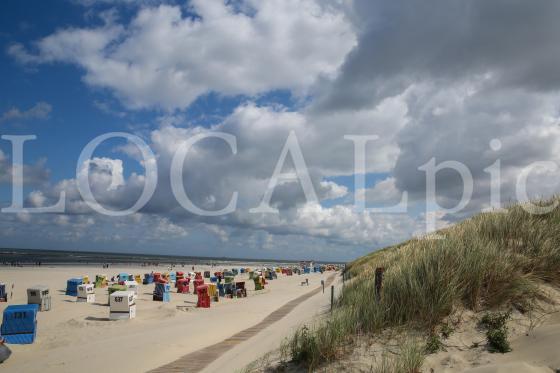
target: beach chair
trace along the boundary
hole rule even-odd
[[[201,278],[195,278],[193,282],[193,293],[196,294],[197,294],[197,290],[198,286],[200,286],[204,285],[204,280]]]
[[[210,297],[215,297],[217,294],[217,285],[214,283],[210,283],[212,284],[207,284],[208,286],[208,293]]]
[[[154,272],[153,275],[153,282],[158,282],[162,277],[160,272]]]
[[[39,311],[49,311],[51,308],[51,297],[49,293],[49,287],[42,285],[37,285],[27,289],[28,304],[35,304],[39,305]]]
[[[223,275],[224,278],[229,277],[233,278],[234,276],[233,272],[229,271],[225,271],[224,270]]]
[[[127,287],[123,285],[115,284],[114,284],[108,287],[108,295],[109,295],[108,299],[107,304],[110,304],[110,295],[115,292],[120,291],[127,291]]]
[[[182,279],[177,280],[177,293],[189,293],[189,279],[182,278]]]
[[[139,289],[138,284],[136,281],[125,281],[124,284],[125,287],[126,285],[126,290],[132,292],[133,292],[135,300],[138,298]]]
[[[93,284],[80,284],[79,286],[78,284],[77,297],[77,302],[95,303],[95,295],[94,288]]]
[[[129,280],[129,274],[127,273],[119,273],[117,277],[118,277],[118,283],[122,285],[124,282]]]
[[[239,274],[237,269],[235,268],[234,267],[231,271],[234,276],[238,275]]]
[[[4,310],[2,323],[0,327],[0,334],[6,343],[15,344],[30,344],[34,342],[36,336],[37,324],[36,316],[39,309],[39,304],[29,304],[27,305],[10,305]]]
[[[210,306],[210,297],[208,293],[208,285],[201,285],[199,286],[198,286],[196,291],[198,296],[197,307],[202,308],[209,308]]]
[[[154,282],[154,275],[150,273],[145,273],[147,274],[144,274],[143,284],[146,285],[150,284]]]
[[[78,286],[82,284],[83,282],[83,278],[72,278],[68,280],[67,281],[66,295],[75,296],[77,296]]]
[[[234,297],[235,289],[235,285],[232,283],[225,283],[224,286],[225,297],[232,298]]]
[[[118,291],[111,294],[109,303],[110,307],[110,320],[126,319],[130,319],[135,318],[136,314],[136,310],[135,297],[133,292],[129,291]]]
[[[247,297],[247,294],[245,286],[245,282],[236,282],[235,285],[235,294],[237,298],[246,297]]]
[[[176,276],[176,272],[170,272],[169,275],[169,281],[173,283],[175,283],[177,279]]]
[[[138,274],[139,275],[135,275],[134,280],[138,285],[141,285],[143,281],[142,280],[142,276]]]
[[[234,279],[234,277],[232,276],[225,276],[224,279],[224,281],[226,284],[233,283]]]
[[[96,274],[95,284],[95,288],[103,288],[107,286],[108,285],[107,276],[108,275],[102,274],[98,274],[97,276]]]
[[[210,278],[211,276],[211,275],[210,271],[204,271],[204,278]]]
[[[263,290],[264,289],[264,285],[261,279],[261,277],[255,277],[254,279],[255,291]]]
[[[171,302],[170,301],[170,284],[168,283],[163,283],[159,282],[155,284],[155,286],[153,294],[153,301]]]

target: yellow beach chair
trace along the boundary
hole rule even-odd
[[[210,296],[212,297],[216,295],[217,289],[217,285],[213,283],[209,283],[208,285],[208,289],[209,295]]]

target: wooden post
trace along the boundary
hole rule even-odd
[[[334,285],[331,285],[331,313],[333,309],[334,299]]]
[[[375,269],[375,299],[377,303],[379,303],[381,299],[381,292],[382,288],[383,274],[385,269],[381,267]]]

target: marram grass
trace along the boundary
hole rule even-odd
[[[531,308],[539,294],[539,284],[546,283],[560,285],[560,208],[556,208],[549,213],[540,215],[528,213],[521,205],[515,205],[502,212],[482,213],[452,227],[437,232],[440,239],[416,239],[369,254],[349,264],[347,270],[352,277],[337,300],[334,311],[322,321],[298,330],[286,341],[285,346],[292,360],[311,369],[321,364],[339,358],[357,335],[373,335],[387,328],[399,327],[432,330],[458,306],[478,311],[501,306],[514,305],[521,309]],[[377,267],[385,267],[381,302],[376,303],[374,293],[374,272]],[[559,199],[535,202],[542,205],[548,205]]]

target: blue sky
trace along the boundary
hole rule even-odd
[[[0,246],[266,258],[346,260],[424,232],[426,211],[435,214],[438,226],[445,226],[489,206],[489,181],[484,169],[500,158],[503,166],[501,200],[517,199],[515,178],[534,161],[556,162],[557,127],[553,123],[558,116],[554,61],[549,52],[558,48],[547,27],[557,27],[546,15],[556,13],[555,5],[535,7],[537,25],[527,25],[518,49],[500,41],[520,23],[536,21],[523,18],[524,5],[517,3],[499,24],[482,16],[493,9],[479,0],[467,5],[454,1],[432,1],[446,17],[410,12],[408,3],[399,1],[390,6],[379,1],[297,0],[184,1],[64,0],[51,2],[31,1],[5,1],[0,14],[0,133],[4,135],[37,135],[37,140],[25,143],[25,206],[42,207],[54,204],[63,190],[66,194],[66,212],[50,214],[0,213]],[[78,158],[86,143],[107,132],[126,132],[141,137],[155,154],[159,177],[154,195],[144,207],[130,216],[115,219],[97,213],[86,205],[75,184]],[[130,208],[143,189],[145,169],[135,148],[122,139],[112,139],[98,147],[89,166],[91,187],[97,200],[110,210]],[[235,191],[239,193],[236,211],[221,217],[201,217],[182,208],[170,188],[171,159],[179,147],[193,135],[225,133],[236,136],[237,155],[219,140],[201,140],[183,164],[183,183],[194,204],[213,211],[225,207]],[[318,201],[308,201],[299,182],[285,182],[275,187],[271,202],[279,214],[254,214],[249,211],[260,203],[289,134],[295,133]],[[454,214],[444,210],[460,201],[463,186],[454,171],[442,172],[437,177],[438,206],[426,201],[426,175],[418,169],[431,159],[460,161],[470,169],[475,187],[467,207]],[[347,135],[379,136],[366,147],[366,189],[356,191],[354,184],[354,148]],[[0,204],[7,207],[11,201],[11,146],[3,139],[0,143]],[[365,198],[367,207],[393,206],[407,192],[409,205],[406,214],[361,212],[354,209],[354,198]],[[533,173],[529,187],[530,195],[550,195],[559,189],[550,173]],[[494,152],[488,144],[498,138],[503,146]],[[460,17],[469,27],[457,28],[453,21]],[[470,55],[457,58],[461,50],[470,50]],[[466,18],[463,7],[472,7]],[[283,169],[294,168],[290,160]]]

